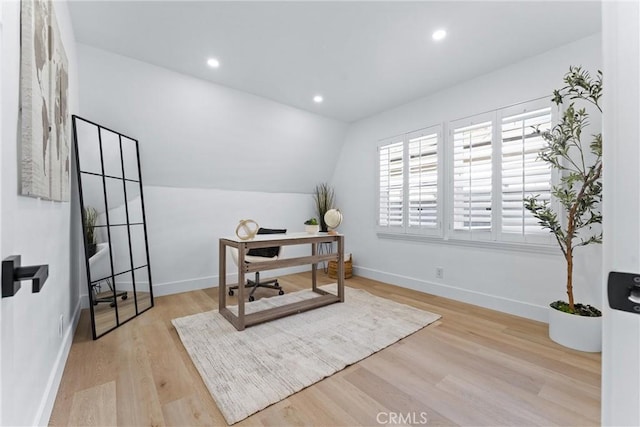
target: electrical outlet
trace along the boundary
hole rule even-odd
[[[64,317],[62,314],[59,316],[58,329],[58,335],[61,339],[63,335],[64,325]]]
[[[437,267],[436,270],[436,278],[441,279],[443,279],[444,275],[444,268],[440,267]]]

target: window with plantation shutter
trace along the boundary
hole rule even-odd
[[[442,243],[484,247],[500,247],[519,250],[546,252],[555,242],[549,232],[540,227],[537,220],[524,208],[524,198],[533,195],[554,205],[558,203],[551,195],[553,173],[546,163],[538,160],[539,153],[547,146],[540,133],[551,129],[555,116],[549,99],[545,97],[478,114],[383,140],[378,144],[378,201],[377,232],[379,237],[420,241],[438,237]]]
[[[461,126],[453,126],[452,130],[453,160],[452,177],[453,190],[452,194],[453,202],[453,220],[452,229],[456,232],[462,232],[477,236],[481,236],[491,231],[492,219],[492,120]]]
[[[379,208],[378,225],[381,227],[399,227],[403,226],[404,211],[404,144],[401,139],[400,141],[383,144],[378,148],[379,166]]]
[[[420,228],[424,227],[435,228],[439,227],[438,178],[438,152],[439,134],[434,132],[416,134],[408,139],[408,154],[409,158],[408,185],[409,210],[408,215],[408,226]]]
[[[442,207],[440,186],[441,182],[440,176],[442,167],[439,163],[439,152],[441,145],[442,126],[438,125],[402,135],[382,142],[378,147],[378,169],[379,173],[378,216],[377,220],[379,231],[404,234],[426,234],[436,235],[441,234],[441,217]]]
[[[523,237],[543,233],[548,236],[548,231],[543,229],[538,225],[538,221],[524,207],[523,198],[532,195],[540,195],[539,200],[551,201],[551,170],[547,163],[537,160],[539,152],[545,147],[546,143],[536,130],[545,131],[551,128],[551,108],[543,108],[506,116],[504,113],[501,122],[501,231],[506,234]]]

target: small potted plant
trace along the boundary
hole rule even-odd
[[[320,227],[316,218],[311,218],[304,222],[305,226],[305,231],[309,234],[317,234],[319,231]]]
[[[95,255],[97,249],[97,245],[95,233],[95,227],[97,220],[98,214],[95,208],[89,206],[85,208],[84,213],[84,231],[86,236],[86,240],[88,247],[88,254],[89,258]]]

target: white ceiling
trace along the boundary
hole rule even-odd
[[[421,97],[452,85],[600,31],[600,3],[572,1],[452,2],[328,2],[100,1],[72,1],[70,8],[77,41],[326,116],[348,123]],[[431,34],[437,28],[446,28],[449,37],[438,43],[432,41]],[[214,70],[205,65],[208,57],[217,57],[222,65]],[[323,94],[325,102],[316,105],[312,99],[315,94]]]

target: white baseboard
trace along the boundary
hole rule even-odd
[[[62,344],[59,350],[52,370],[49,377],[42,400],[34,419],[33,425],[42,426],[47,426],[51,415],[64,370],[78,323],[82,306],[81,301],[78,301],[71,320],[66,329],[63,336]]]
[[[219,275],[190,279],[172,282],[160,283],[153,284],[153,292],[154,296],[161,296],[168,295],[195,290],[218,287],[219,279]],[[260,274],[262,278],[268,278],[308,271],[308,266],[295,267],[280,269],[276,271],[268,271]],[[237,282],[237,274],[227,274],[226,282],[232,284]],[[251,275],[247,277],[253,277]]]
[[[354,274],[375,280],[415,290],[464,302],[518,316],[548,323],[548,307],[536,305],[507,298],[428,281],[354,265]],[[153,285],[154,296],[161,296],[202,289],[217,287],[218,275],[208,277],[189,279],[180,281],[161,283],[157,283]],[[281,275],[290,274],[307,271],[309,266],[302,266],[279,270],[271,273],[271,277]],[[81,308],[89,308],[88,295],[81,295]],[[237,283],[237,274],[228,274],[226,283]]]
[[[353,270],[356,275],[434,295],[440,296],[503,312],[530,319],[543,322],[548,323],[548,307],[536,305],[503,297],[478,292],[447,285],[380,271],[364,267],[353,266]]]
[[[161,283],[153,283],[153,293],[154,297],[168,295],[213,287],[212,285],[218,283],[218,276],[208,276],[210,277],[193,278],[184,280]]]
[[[157,283],[153,283],[153,293],[154,297],[161,296],[209,288],[217,288],[219,281],[219,275],[195,278],[171,282]],[[260,274],[262,278],[268,278],[308,271],[310,266],[300,266],[268,271]],[[82,308],[89,308],[89,302],[87,293],[80,296]],[[226,281],[232,284],[237,282],[237,274],[228,274]],[[125,282],[119,290],[133,291],[132,285],[128,286]]]

